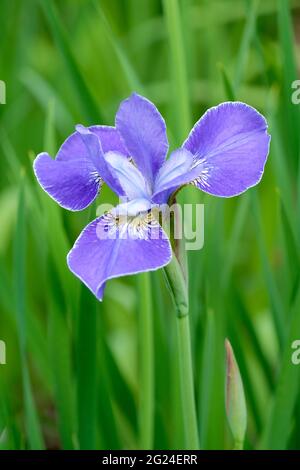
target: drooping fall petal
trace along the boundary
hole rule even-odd
[[[172,256],[171,248],[169,240],[156,220],[152,218],[151,213],[145,212],[132,216],[122,216],[122,210],[118,212],[116,207],[113,213],[108,213],[90,223],[83,231],[75,243],[67,258],[69,269],[101,300],[102,300],[105,283],[108,279],[160,268],[168,264]]]

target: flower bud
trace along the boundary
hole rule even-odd
[[[233,436],[235,449],[242,449],[243,447],[247,424],[247,413],[246,404],[243,385],[239,369],[230,343],[226,338],[225,342],[226,356],[226,390],[225,394],[226,398],[226,412],[229,425]]]

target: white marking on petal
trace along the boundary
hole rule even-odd
[[[121,214],[119,215],[112,212],[107,212],[103,217],[99,223],[108,237],[113,239],[118,238],[124,239],[128,238],[133,239],[140,239],[147,240],[151,238],[152,229],[159,230],[160,226],[158,222],[151,211],[140,213],[134,216]],[[98,233],[101,233],[100,226]]]
[[[194,163],[193,164],[192,169],[197,168],[199,165],[199,169],[200,173],[199,174],[190,184],[197,186],[198,183],[202,186],[206,187],[210,187],[209,179],[210,177],[210,173],[213,167],[207,163],[206,157],[201,159],[194,159]]]

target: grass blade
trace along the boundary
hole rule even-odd
[[[139,357],[141,358],[140,367],[140,418],[139,422],[140,440],[141,449],[153,449],[154,411],[154,368],[153,327],[153,314],[151,292],[151,279],[149,273],[142,273],[139,277],[140,298],[139,311],[139,323],[140,353]]]
[[[78,326],[77,347],[77,401],[78,423],[78,433],[80,449],[91,450],[96,449],[96,428],[97,406],[97,363],[96,359],[97,355],[96,345],[97,333],[97,301],[86,287],[82,285],[81,292],[81,297]]]
[[[299,388],[300,372],[300,368],[292,363],[291,356],[293,351],[291,348],[292,342],[299,337],[300,325],[300,317],[299,313],[300,307],[300,287],[298,287],[297,295],[291,311],[291,319],[288,337],[283,356],[281,369],[271,410],[266,426],[264,436],[260,447],[275,450],[282,450],[286,448],[292,428],[293,418],[293,413],[296,403]]]
[[[26,297],[25,272],[26,260],[25,256],[26,250],[26,232],[25,199],[25,194],[24,190],[25,184],[24,178],[21,183],[19,199],[18,214],[15,238],[15,282],[16,302],[17,325],[20,353],[24,399],[26,432],[30,448],[35,450],[42,449],[44,446],[39,420],[35,404],[30,381],[27,358],[26,307]]]
[[[86,119],[90,124],[97,123],[102,120],[100,109],[96,104],[79,69],[72,52],[68,38],[65,32],[54,3],[53,1],[46,0],[41,2],[42,7],[46,18],[49,25],[55,41],[64,61],[71,82],[77,95],[78,101],[81,105],[82,111]]]
[[[171,81],[173,85],[173,108],[176,109],[175,115],[177,116],[176,129],[176,135],[178,143],[180,143],[185,139],[191,128],[191,118],[190,103],[189,88],[187,76],[187,64],[186,60],[181,21],[181,15],[178,0],[164,0],[163,2],[166,25],[168,33],[168,38],[171,55],[171,65],[170,74],[172,78]]]

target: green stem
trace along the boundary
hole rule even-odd
[[[140,296],[141,300],[139,320],[140,332],[140,379],[141,387],[139,423],[140,443],[141,449],[149,450],[153,448],[154,409],[154,362],[153,339],[153,316],[151,290],[151,281],[149,273],[144,273],[139,276],[140,288]]]
[[[194,384],[190,333],[188,299],[188,291],[186,282],[183,275],[182,270],[175,255],[173,254],[172,260],[164,269],[168,286],[171,292],[177,311],[177,344],[180,379],[180,388],[185,440],[185,447],[192,450],[199,448],[199,444],[196,409],[195,402]]]
[[[166,278],[166,282],[172,296],[174,302],[178,317],[182,317],[188,315],[188,303],[189,305],[188,296],[188,291],[185,278],[184,277],[182,269],[179,263],[175,254],[173,253],[172,259],[170,263],[164,268],[164,273]]]
[[[186,315],[181,317],[177,317],[177,334],[178,350],[180,374],[181,396],[186,448],[192,450],[199,449],[199,443],[197,423],[196,412],[193,374],[193,373],[190,334],[189,317]]]

